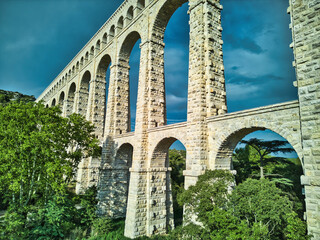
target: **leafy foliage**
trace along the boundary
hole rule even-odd
[[[182,224],[183,212],[183,205],[180,205],[177,200],[179,195],[183,192],[184,188],[184,180],[183,171],[185,168],[186,155],[186,151],[184,150],[169,149],[169,164],[172,169],[171,174],[171,178],[172,194],[173,202],[174,216],[175,226],[181,225]]]
[[[235,177],[238,184],[244,181],[248,178],[260,178],[260,156],[263,156],[263,166],[264,176],[274,182],[278,188],[284,191],[287,196],[293,203],[293,207],[300,217],[302,218],[304,210],[304,197],[302,194],[302,187],[300,181],[300,176],[303,174],[300,160],[297,158],[290,159],[278,157],[274,157],[265,153],[270,152],[270,150],[266,151],[260,146],[265,145],[265,146],[271,145],[271,149],[275,151],[282,149],[281,151],[293,151],[293,149],[287,150],[290,148],[282,148],[288,144],[286,141],[280,141],[280,145],[278,148],[276,145],[279,141],[275,141],[275,143],[268,143],[272,141],[263,141],[250,138],[249,143],[258,142],[261,144],[254,147],[248,144],[242,148],[237,148],[233,156],[233,165],[237,172]]]
[[[18,92],[14,92],[2,90],[0,88],[0,106],[4,106],[8,104],[12,101],[23,102],[28,102],[35,101],[35,97],[33,96],[25,95]]]
[[[266,166],[271,163],[277,163],[282,162],[290,164],[291,163],[289,160],[288,162],[286,158],[280,157],[276,157],[269,154],[276,153],[289,153],[295,151],[291,148],[286,146],[289,142],[280,140],[264,141],[256,138],[252,138],[249,140],[242,140],[241,143],[246,144],[252,147],[256,152],[258,156],[258,161],[251,161],[251,167],[253,168],[255,167],[260,169],[260,179],[264,178],[264,171],[265,166]]]
[[[83,157],[98,155],[99,148],[97,141],[92,134],[94,127],[80,115],[74,114],[66,118],[60,117],[60,110],[57,108],[45,108],[41,103],[16,103],[14,102],[0,109],[0,190],[4,195],[4,199],[20,206],[26,206],[34,203],[43,204],[48,201],[48,196],[58,193],[63,194],[74,175],[78,164]]]
[[[241,219],[245,219],[249,224],[258,223],[262,223],[268,226],[269,231],[268,235],[273,236],[274,239],[278,239],[278,234],[282,234],[282,230],[286,225],[285,215],[292,212],[292,202],[285,196],[281,190],[276,187],[274,183],[264,179],[259,180],[251,179],[247,179],[246,181],[236,187],[230,197],[230,203],[234,210],[234,214]]]
[[[184,226],[174,231],[171,235],[177,238],[190,239],[277,239],[290,239],[290,234],[296,229],[300,230],[295,239],[308,239],[306,232],[305,223],[299,219],[293,210],[292,203],[283,191],[276,187],[275,183],[265,179],[258,180],[250,179],[235,187],[232,192],[229,187],[233,185],[234,179],[230,172],[221,170],[215,170],[213,171],[206,171],[204,175],[200,176],[196,184],[184,192],[179,199],[180,203],[185,203],[185,209],[187,209],[188,218]],[[286,234],[283,229],[287,229]]]
[[[84,207],[84,211],[76,211],[75,202],[71,195],[67,193],[67,187],[75,176],[77,165],[83,157],[98,156],[100,152],[97,139],[92,135],[94,127],[81,116],[76,114],[71,115],[67,118],[61,117],[59,108],[46,108],[40,103],[12,102],[4,107],[0,108],[0,186],[1,198],[5,203],[4,207],[8,207],[2,228],[0,238],[19,239],[29,238],[34,239],[60,239],[68,234],[77,224],[89,225],[93,218],[96,201],[88,202],[91,196],[81,200]],[[83,219],[78,215],[83,212]]]

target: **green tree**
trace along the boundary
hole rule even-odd
[[[14,92],[2,90],[0,88],[0,106],[4,106],[8,104],[12,101],[22,102],[26,102],[35,101],[35,97],[33,96],[25,95],[18,92]]]
[[[260,170],[260,156],[263,156],[263,175],[276,183],[276,186],[285,192],[289,198],[294,204],[294,209],[299,215],[302,218],[304,210],[304,197],[301,190],[300,177],[303,174],[300,160],[297,158],[289,159],[291,158],[275,157],[271,156],[268,152],[277,152],[280,147],[282,152],[290,152],[294,150],[290,148],[284,148],[287,143],[286,141],[275,141],[274,145],[270,147],[272,151],[266,151],[260,147],[247,144],[242,148],[237,148],[233,156],[233,167],[237,170],[236,181],[238,184],[244,181],[248,178],[252,178],[261,177]],[[263,145],[267,146],[271,141],[265,141],[250,139],[249,142],[260,142],[259,146]],[[274,147],[274,146],[283,145],[279,147]],[[243,141],[244,144],[247,141]]]
[[[74,113],[67,118],[61,117],[59,107],[51,108],[46,108],[40,103],[30,102],[26,104],[22,103],[14,102],[0,109],[0,191],[3,195],[3,199],[17,206],[27,206],[34,203],[43,204],[47,202],[49,197],[57,193],[64,194],[67,186],[73,178],[78,164],[83,157],[94,156],[98,156],[99,152],[98,140],[93,135],[94,127],[81,116]]]
[[[233,167],[236,171],[237,169],[237,174],[235,175],[235,179],[237,183],[238,184],[246,180],[247,178],[252,177],[257,174],[258,174],[257,170],[255,167],[257,164],[259,158],[256,151],[249,145],[245,145],[245,147],[241,148],[236,148],[232,158]]]
[[[306,232],[305,222],[301,221],[294,212],[292,208],[293,204],[282,190],[276,187],[275,183],[265,179],[258,180],[252,179],[248,179],[241,184],[237,186],[231,191],[231,187],[235,181],[230,171],[217,170],[212,171],[208,171],[203,175],[199,176],[198,182],[180,195],[179,202],[185,204],[186,214],[184,226],[173,232],[172,238],[197,239],[253,239],[290,239],[295,229],[299,230],[294,239],[308,239]]]
[[[183,171],[185,168],[186,155],[186,151],[184,150],[169,149],[169,164],[172,169],[171,174],[171,182],[172,192],[173,202],[174,216],[175,226],[179,226],[182,222],[183,214],[183,205],[180,205],[177,200],[178,196],[183,192],[184,188],[184,180]]]
[[[246,144],[250,146],[254,149],[255,149],[259,157],[259,159],[257,162],[253,161],[251,161],[252,168],[254,165],[258,166],[260,170],[260,177],[262,180],[265,176],[264,170],[265,166],[269,164],[270,163],[281,163],[279,162],[292,163],[289,161],[286,160],[288,159],[281,157],[276,157],[269,154],[280,153],[289,153],[295,151],[291,148],[289,148],[285,146],[289,143],[287,141],[277,140],[267,141],[263,141],[259,139],[255,138],[251,138],[250,140],[242,140],[241,143]]]

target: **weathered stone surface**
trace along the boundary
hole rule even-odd
[[[102,159],[82,159],[77,176],[77,192],[82,192],[91,185],[98,184],[99,214],[108,215],[114,218],[126,217],[125,235],[131,238],[139,236],[165,233],[168,227],[173,227],[173,216],[170,171],[167,155],[168,149],[174,141],[180,140],[187,149],[186,169],[184,173],[186,187],[196,183],[198,176],[208,169],[232,169],[231,156],[235,146],[245,135],[257,130],[270,129],[288,140],[301,159],[304,173],[300,180],[305,187],[306,197],[306,215],[309,232],[314,235],[314,239],[320,239],[320,156],[320,62],[319,58],[320,38],[320,2],[316,0],[290,0],[289,9],[293,41],[290,45],[294,52],[297,78],[293,84],[298,88],[299,101],[284,103],[227,114],[222,45],[221,6],[219,0],[126,0],[40,96],[37,100],[42,100],[50,106],[60,104],[64,117],[74,112],[82,114],[96,125],[95,135],[101,140],[102,150]],[[187,122],[166,126],[166,113],[164,67],[164,33],[168,22],[173,13],[185,2],[189,2],[190,30],[188,99],[188,109]],[[141,39],[141,49],[135,132],[130,132],[129,85],[129,59],[131,50],[137,39]],[[108,99],[106,103],[106,82],[109,82]],[[110,79],[105,79],[108,66],[110,66]]]

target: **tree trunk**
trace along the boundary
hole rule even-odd
[[[263,166],[260,166],[260,179],[264,179],[264,171]]]

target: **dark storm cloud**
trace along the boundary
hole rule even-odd
[[[241,48],[239,49],[244,49],[248,51],[252,52],[256,54],[259,54],[263,52],[263,50],[254,40],[249,38],[250,37],[240,38],[241,37],[236,38],[235,36],[230,34],[226,34],[224,40],[230,45],[229,47],[234,49]]]
[[[278,76],[271,74],[264,75],[256,77],[252,77],[243,75],[238,75],[234,74],[231,78],[226,79],[227,84],[230,83],[235,83],[239,84],[248,83],[254,83],[259,84],[264,83],[262,84],[269,83],[269,84],[273,81],[278,81],[276,82],[283,81],[284,79],[284,78],[280,76]]]
[[[297,98],[297,92],[290,81],[283,77],[270,74],[261,76],[252,77],[237,75],[232,76],[232,80],[227,79],[228,83],[226,84],[228,109],[230,112],[247,109],[274,104],[287,101],[293,100]]]

